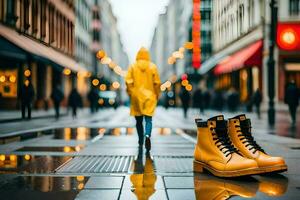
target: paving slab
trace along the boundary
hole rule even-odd
[[[98,190],[93,190],[85,189],[81,191],[80,192],[76,197],[75,199],[78,200],[94,200],[98,199],[113,200],[117,200],[120,192],[121,191],[117,189],[111,190],[102,190],[104,189]]]
[[[139,191],[135,190],[136,191],[128,190],[122,190],[120,198],[120,200],[135,200],[133,199],[140,200],[146,199],[149,200],[168,200],[167,196],[166,195],[166,191],[164,190],[143,190]]]
[[[124,177],[106,177],[98,176],[100,177],[93,176],[95,177],[91,177],[85,185],[84,188],[87,189],[118,189],[122,187]]]
[[[133,174],[129,176],[126,176],[124,182],[123,187],[122,185],[123,190],[128,190],[136,188],[136,186],[132,183],[137,179],[141,179],[145,178],[144,174]],[[163,180],[162,176],[156,175],[155,176],[155,183],[153,184],[153,188],[156,190],[163,190],[165,189]],[[146,179],[145,181],[147,181]]]

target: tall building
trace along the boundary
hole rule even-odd
[[[12,0],[2,0],[0,4],[0,67],[0,108],[16,108],[18,97],[18,92],[26,79],[31,81],[36,92],[36,96],[35,107],[39,108],[43,107],[47,107],[51,104],[50,97],[53,88],[58,85],[62,87],[66,97],[69,93],[71,88],[76,86],[76,73],[80,71],[86,71],[88,70],[76,62],[74,48],[74,36],[75,14],[74,4],[72,0],[58,0],[54,1],[46,0],[26,0],[22,1]]]
[[[170,2],[166,8],[166,12],[160,15],[155,30],[152,40],[151,48],[150,49],[153,60],[157,65],[161,76],[163,81],[167,80],[173,75],[179,76],[186,71],[185,67],[186,67],[184,59],[179,60],[173,65],[168,65],[168,59],[171,55],[181,47],[189,40],[189,30],[192,8],[192,1],[187,1],[175,0]]]
[[[128,55],[125,53],[123,44],[122,44],[120,35],[118,30],[117,23],[117,19],[114,14],[111,5],[108,0],[99,0],[100,14],[101,23],[100,36],[100,43],[101,49],[105,50],[106,54],[110,57],[115,64],[119,66],[124,70],[126,70],[128,66],[129,62]],[[112,68],[106,65],[100,64],[99,73],[98,73],[101,78],[107,86],[108,90],[113,88],[112,86],[113,82],[118,82],[120,85],[120,89],[117,90],[120,100],[124,100],[125,96],[125,85],[122,77],[115,72]]]
[[[240,92],[240,100],[244,102],[248,101],[252,95],[253,91],[258,88],[263,91],[264,100],[267,100],[268,88],[268,69],[267,65],[269,40],[270,10],[270,0],[266,1],[254,0],[237,0],[239,1],[225,0],[223,1],[213,0],[213,11],[212,15],[213,21],[213,56],[205,62],[199,70],[200,74],[211,74],[214,78],[214,87],[217,89],[226,89],[233,87]],[[290,49],[276,48],[275,55],[276,64],[275,68],[276,73],[275,78],[276,96],[278,100],[283,100],[285,83],[291,78],[296,79],[298,86],[300,86],[299,73],[300,69],[299,60],[299,48]],[[278,0],[278,27],[284,25],[293,30],[299,30],[299,24],[300,20],[299,13],[299,0]],[[295,31],[295,38],[299,37],[299,31]],[[288,36],[285,42],[291,42]]]
[[[201,22],[200,40],[201,42],[201,61],[202,63],[209,59],[212,54],[212,29],[213,31],[212,22],[212,0],[201,0],[200,6]],[[194,74],[196,72],[192,65],[192,52],[191,50],[187,56],[186,63],[186,72],[189,74]],[[192,15],[190,16],[189,27],[189,40],[187,41],[192,41],[192,26],[193,22]]]
[[[92,13],[93,15],[92,8],[93,4],[92,4],[91,0],[75,0],[75,14],[76,18],[75,23],[75,58],[78,63],[85,68],[91,72],[95,72],[92,64],[93,62],[93,57],[95,57],[91,47],[93,39],[92,36]],[[79,92],[82,96],[86,97],[90,86],[90,82],[89,77],[79,73],[77,77],[77,84]]]

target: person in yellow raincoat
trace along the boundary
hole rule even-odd
[[[131,65],[128,70],[125,80],[127,88],[127,92],[130,97],[131,104],[130,107],[130,115],[135,116],[136,122],[136,126],[139,138],[139,145],[142,146],[144,141],[144,134],[143,119],[145,119],[145,138],[146,136],[145,145],[148,152],[151,148],[150,136],[151,138],[152,124],[152,117],[154,113],[160,93],[160,80],[158,71],[156,65],[151,62],[150,53],[146,48],[142,47],[137,54],[136,58],[136,62]]]

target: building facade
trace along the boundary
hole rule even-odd
[[[233,87],[239,92],[241,101],[245,102],[249,101],[254,91],[258,88],[263,92],[264,100],[267,100],[268,88],[268,70],[267,63],[268,57],[270,15],[270,1],[252,0],[226,0],[222,1],[214,0],[212,17],[213,21],[213,56],[205,62],[199,70],[200,74],[211,74],[215,77],[214,84],[215,89],[228,89]],[[288,51],[276,48],[275,54],[276,66],[275,80],[276,84],[276,96],[278,100],[283,100],[284,92],[284,84],[278,84],[287,82],[291,73],[288,72],[287,63],[292,63],[298,67],[293,67],[293,78],[299,80],[298,75],[299,67],[299,51],[293,50]],[[299,1],[295,0],[286,1],[282,0],[278,0],[278,24],[283,23],[299,24],[300,20],[299,13]],[[300,86],[299,81],[296,83]]]
[[[95,55],[92,50],[92,40],[93,42],[92,33],[92,17],[93,13],[92,9],[93,5],[91,0],[75,0],[75,17],[76,15],[75,24],[75,58],[78,63],[89,71],[94,73],[94,69],[92,64],[94,55]],[[84,97],[86,97],[90,87],[90,77],[79,73],[77,76],[77,80],[78,92]]]
[[[150,49],[153,60],[157,65],[161,76],[164,81],[168,80],[172,75],[180,76],[181,74],[185,73],[186,69],[185,59],[180,59],[173,65],[168,65],[168,58],[176,51],[181,47],[189,40],[189,32],[190,22],[192,10],[192,1],[187,1],[175,0],[170,2],[166,9],[165,13],[161,14],[158,19],[157,25],[154,32]],[[185,56],[189,55],[185,51]]]
[[[76,73],[80,71],[86,71],[86,69],[76,62],[74,49],[75,43],[74,37],[75,29],[75,8],[72,0],[58,0],[54,1],[46,0],[2,0],[0,4],[0,43],[0,74],[1,78],[0,87],[0,102],[1,108],[16,108],[18,100],[18,92],[26,79],[31,81],[36,92],[35,107],[39,108],[43,107],[47,108],[51,104],[50,97],[53,87],[60,86],[63,90],[66,97],[69,93],[71,88],[76,86]]]
[[[111,5],[108,0],[99,0],[100,10],[101,27],[100,32],[100,46],[112,60],[115,64],[119,66],[123,69],[127,69],[129,62],[128,55],[124,52],[124,47],[121,41],[121,37],[118,30],[117,23],[117,19],[114,14]],[[121,85],[116,91],[118,95],[119,101],[124,101],[126,97],[125,94],[125,84],[123,78],[114,71],[112,67],[107,66],[109,65],[104,65],[100,63],[99,71],[99,75],[104,81],[106,85],[107,90],[115,90],[112,86],[113,82],[117,82]]]

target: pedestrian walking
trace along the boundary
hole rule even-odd
[[[260,107],[262,100],[262,95],[258,87],[255,92],[253,94],[252,100],[254,107],[255,105],[257,115],[260,120],[261,117]]]
[[[239,96],[236,90],[234,90],[236,89],[232,87],[228,92],[227,97],[227,102],[228,110],[232,112],[235,112],[236,111],[238,106],[240,102],[239,101]]]
[[[211,105],[211,95],[209,90],[205,90],[203,93],[203,101],[204,107],[205,109],[209,109]]]
[[[64,95],[59,86],[57,85],[52,92],[51,97],[54,105],[55,113],[55,118],[58,119],[59,119],[60,113],[60,104],[64,98]]]
[[[219,90],[215,91],[215,92],[213,100],[213,106],[216,110],[221,111],[223,110],[225,100],[224,97],[223,92],[220,90]]]
[[[201,89],[200,87],[196,89],[193,95],[193,106],[198,109],[199,109],[200,113],[200,114],[204,114],[204,94]]]
[[[285,90],[285,94],[284,101],[288,106],[292,121],[292,126],[294,127],[296,123],[296,114],[297,108],[299,104],[299,90],[296,85],[294,80],[291,80],[287,85]]]
[[[182,87],[179,95],[181,100],[183,110],[184,118],[187,118],[187,114],[191,98],[191,96],[189,92],[183,87]]]
[[[26,80],[21,88],[20,93],[21,106],[22,114],[22,119],[25,119],[26,111],[27,108],[28,115],[28,119],[31,119],[31,114],[32,104],[33,98],[34,100],[35,92],[33,86],[29,80]]]
[[[73,88],[70,94],[68,100],[68,104],[70,108],[71,106],[72,110],[72,114],[73,118],[76,118],[77,116],[77,109],[78,107],[82,107],[82,99],[76,88]]]
[[[144,142],[144,132],[143,121],[145,118],[145,149],[149,152],[151,148],[151,143],[150,139],[152,130],[152,117],[154,113],[158,100],[160,93],[160,81],[159,74],[157,68],[155,64],[151,62],[150,54],[148,50],[142,47],[137,54],[136,61],[129,67],[128,72],[125,79],[127,88],[127,92],[130,97],[131,104],[130,107],[130,114],[135,117],[136,121],[136,128],[138,133],[139,139],[139,145],[142,146]]]
[[[88,94],[88,99],[90,103],[90,109],[91,113],[93,113],[97,111],[98,101],[99,97],[98,93],[98,89],[93,87],[93,89],[92,87]]]

